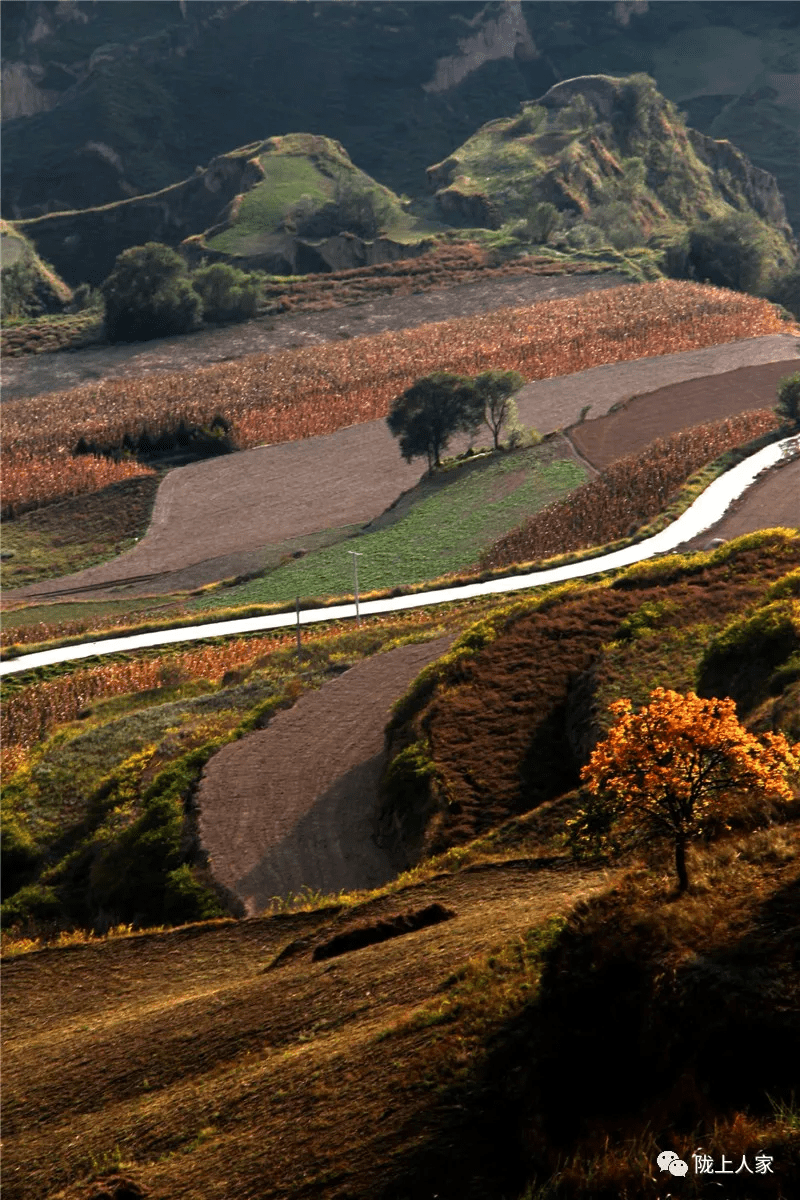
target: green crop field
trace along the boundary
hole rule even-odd
[[[364,556],[359,561],[359,582],[362,592],[420,583],[474,564],[485,546],[550,502],[559,499],[585,481],[586,471],[572,460],[554,459],[552,447],[543,446],[490,458],[486,465],[476,462],[457,472],[461,477],[437,487],[419,486],[420,499],[398,521],[374,532],[368,532],[286,563],[265,576],[229,590],[226,601],[229,605],[290,600],[298,594],[302,597],[347,594],[353,590],[353,565],[348,550],[356,550]],[[219,594],[211,593],[192,602],[199,610],[219,605]]]

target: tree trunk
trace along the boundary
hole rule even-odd
[[[679,893],[683,893],[688,889],[689,883],[686,865],[686,848],[684,839],[677,839],[675,845],[675,858],[679,887]]]

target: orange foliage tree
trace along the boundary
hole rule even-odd
[[[692,692],[685,695],[658,687],[650,695],[650,703],[634,714],[630,699],[617,700],[608,709],[617,717],[606,738],[598,744],[580,775],[594,801],[567,824],[574,850],[661,838],[673,841],[679,889],[683,893],[689,885],[686,863],[686,843],[717,825],[725,825],[736,803],[756,791],[762,797],[792,799],[789,778],[800,771],[800,743],[791,746],[783,734],[752,735],[738,722],[733,699],[702,699]]]

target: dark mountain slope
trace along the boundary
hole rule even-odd
[[[793,224],[800,222],[800,188],[796,166],[800,152],[800,18],[797,5],[782,3],[609,3],[428,2],[414,3],[204,3],[188,0],[177,3],[48,3],[38,1],[3,5],[4,175],[3,215],[13,218],[94,205],[157,190],[190,176],[196,165],[251,141],[298,130],[339,139],[362,169],[399,193],[424,191],[424,169],[445,157],[484,122],[515,113],[521,101],[539,96],[555,83],[581,74],[648,72],[664,95],[688,111],[689,123],[711,136],[729,138],[761,168],[776,174]]]

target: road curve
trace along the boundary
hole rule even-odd
[[[771,444],[746,459],[711,483],[686,512],[661,533],[622,550],[555,568],[468,585],[419,593],[412,596],[363,602],[359,610],[364,616],[452,602],[490,594],[501,594],[594,575],[621,568],[682,546],[713,526],[724,516],[732,502],[742,495],[763,472],[795,458],[800,452],[800,434]],[[274,614],[108,639],[33,653],[0,663],[0,677],[48,665],[152,647],[171,645],[223,636],[239,636],[253,632],[291,627],[298,620],[294,614]],[[300,623],[304,625],[356,617],[355,604],[301,611]]]

